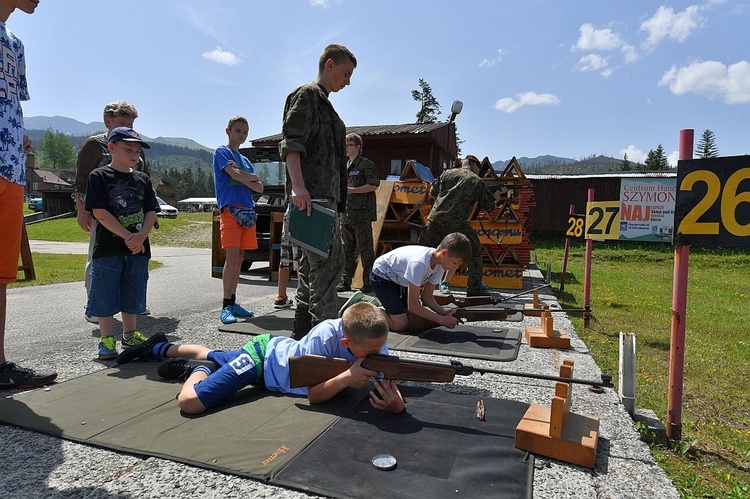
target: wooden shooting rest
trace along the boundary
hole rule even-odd
[[[572,400],[572,383],[557,382],[554,396],[549,407],[535,404],[530,405],[515,431],[515,447],[532,453],[591,468],[594,468],[599,434],[599,418],[570,412]],[[560,368],[560,377],[572,378],[574,362],[568,358]]]
[[[544,305],[541,314],[541,328],[526,327],[525,332],[525,338],[530,347],[570,349],[570,337],[561,331],[553,328],[553,319],[548,305]]]
[[[523,311],[524,316],[540,317],[542,312],[538,310],[540,307],[538,290],[535,289],[533,292],[533,298],[532,303],[525,303]]]

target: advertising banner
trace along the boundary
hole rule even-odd
[[[676,178],[622,178],[621,182],[620,199],[620,222],[619,240],[628,240],[664,242],[671,243],[674,221],[676,193]]]

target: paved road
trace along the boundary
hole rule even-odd
[[[79,444],[0,424],[0,448],[5,452],[0,480],[0,497],[223,497],[310,497],[305,494],[157,458],[146,459]],[[596,469],[591,470],[539,457],[534,479],[534,496],[540,498],[578,497],[617,498],[647,497],[676,498],[680,496],[642,442],[613,390],[598,395],[581,388],[575,392],[573,411],[601,418],[601,434]],[[83,320],[85,293],[82,282],[9,289],[6,354],[19,363],[56,369],[61,382],[108,367],[113,363],[96,360],[97,328]],[[202,343],[219,348],[236,348],[245,338],[217,331],[222,281],[210,277],[210,250],[154,247],[154,258],[165,265],[150,274],[148,300],[152,315],[139,318],[139,327],[147,336],[161,331],[174,340]],[[517,361],[511,363],[471,362],[476,366],[555,374],[554,364],[564,358],[574,358],[577,377],[597,379],[601,372],[565,316],[556,313],[554,326],[572,336],[572,349],[562,354],[555,350],[532,349],[523,344]],[[456,391],[486,390],[493,396],[549,405],[552,389],[549,383],[497,376],[460,376],[446,388]],[[267,272],[259,271],[243,275],[237,299],[260,314],[270,312],[276,285],[267,281]],[[32,242],[32,252],[83,253],[86,244]],[[523,323],[504,323],[505,327],[540,327],[538,318],[525,318]],[[552,295],[542,295],[544,302],[555,303]],[[446,357],[423,356],[428,359],[446,361]],[[0,396],[9,396],[16,392],[0,390]]]

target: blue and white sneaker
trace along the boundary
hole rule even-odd
[[[252,317],[255,313],[252,311],[247,309],[236,303],[231,306],[231,310],[233,315],[237,318],[243,318]]]
[[[221,322],[224,324],[232,324],[237,322],[237,318],[234,314],[232,310],[232,305],[228,305],[222,309],[220,315]]]
[[[448,293],[450,292],[450,288],[448,283],[444,282],[441,282],[439,285],[439,291],[443,293]]]

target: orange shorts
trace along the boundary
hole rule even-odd
[[[222,210],[220,216],[220,231],[222,248],[225,249],[231,247],[238,247],[243,250],[253,250],[258,248],[256,232],[256,226],[248,228],[244,228],[240,226],[234,216],[227,210]]]
[[[17,278],[23,220],[23,208],[24,186],[11,183],[0,177],[0,283],[10,283],[15,282]]]

